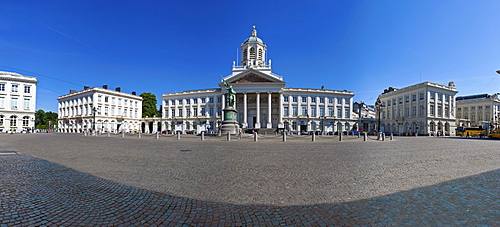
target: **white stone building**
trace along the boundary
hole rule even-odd
[[[26,76],[16,73],[0,71],[0,132],[17,131],[15,132],[29,131],[33,131],[35,124],[36,98],[36,86],[38,82],[36,77],[32,77]]]
[[[499,93],[497,93],[492,95],[488,94],[483,94],[466,96],[456,97],[457,105],[457,112],[456,116],[457,120],[457,126],[474,127],[484,126],[491,125],[496,127],[494,128],[498,128],[500,117],[500,102]]]
[[[322,131],[326,132],[343,131],[348,131],[355,127],[356,122],[352,114],[354,92],[325,89],[301,88],[287,88],[282,76],[277,75],[272,72],[270,60],[266,60],[267,45],[257,36],[257,31],[253,29],[250,37],[240,45],[241,51],[241,61],[239,65],[233,62],[232,73],[224,78],[234,89],[237,93],[235,103],[237,111],[237,120],[242,128],[249,128],[264,129],[270,131],[281,129],[294,132],[305,131]],[[157,118],[154,123],[161,121],[161,130],[168,130],[186,132],[216,131],[222,119],[222,111],[224,107],[224,96],[226,92],[221,82],[217,81],[219,88],[168,93],[162,95],[162,101],[163,111],[161,120]]]
[[[377,116],[380,120],[381,131],[398,135],[412,134],[416,133],[424,135],[442,133],[445,135],[455,135],[455,107],[456,109],[455,97],[457,92],[454,83],[450,82],[448,86],[438,84],[429,82],[425,82],[399,89],[391,88],[385,90],[383,94],[379,95],[376,107]]]
[[[142,108],[142,97],[138,96],[133,92],[130,94],[122,92],[117,88],[114,90],[107,89],[107,84],[101,88],[95,87],[91,88],[86,86],[81,91],[71,90],[69,94],[58,97],[58,114],[59,118],[58,123],[60,132],[65,132],[76,133],[94,129],[101,132],[110,132],[114,133],[123,131],[130,132],[141,130]]]

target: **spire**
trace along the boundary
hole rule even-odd
[[[254,24],[253,29],[251,35],[251,37],[257,37],[257,34],[256,27]]]

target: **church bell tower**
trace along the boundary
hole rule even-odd
[[[241,50],[241,66],[248,68],[260,68],[266,66],[265,62],[266,56],[266,45],[261,39],[257,37],[257,33],[256,26],[254,26],[250,37],[245,40],[240,46]]]

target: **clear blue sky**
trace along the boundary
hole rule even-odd
[[[57,112],[57,97],[68,93],[70,89],[82,90],[84,85],[93,87],[107,84],[110,88],[121,87],[124,92],[152,92],[160,100],[160,94],[187,90],[215,88],[221,77],[229,74],[239,46],[250,35],[253,24],[257,26],[258,36],[268,45],[268,57],[273,60],[273,72],[283,77],[289,87],[320,88],[354,91],[355,100],[373,104],[380,93],[389,86],[398,88],[425,81],[447,84],[450,80],[455,82],[460,95],[500,92],[500,77],[494,72],[500,68],[500,1],[414,0],[377,1],[373,0],[315,1],[107,1],[14,1],[0,0],[0,70],[39,77],[37,109]]]

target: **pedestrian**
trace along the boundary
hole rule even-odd
[[[241,139],[242,137],[242,129],[240,128],[238,128],[238,139]]]

